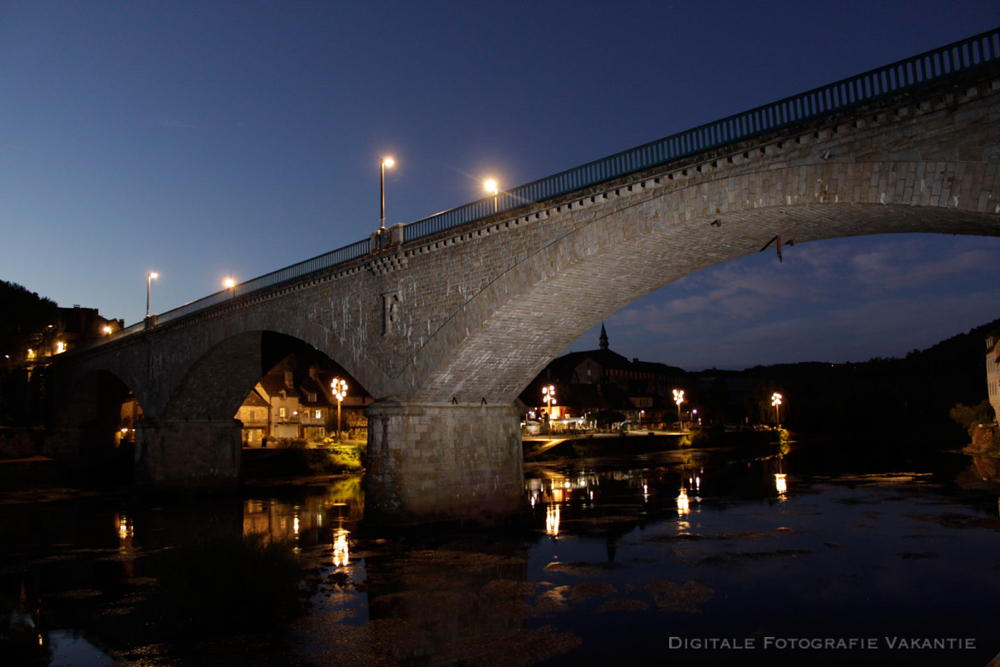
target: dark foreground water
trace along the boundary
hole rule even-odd
[[[350,477],[324,485],[249,487],[241,501],[151,505],[121,495],[72,492],[0,493],[0,663],[52,665],[490,665],[693,664],[841,665],[859,661],[883,665],[987,665],[1000,651],[1000,521],[996,488],[975,479],[961,455],[865,454],[814,446],[785,451],[716,449],[675,451],[624,459],[593,459],[526,466],[526,492],[531,500],[531,524],[518,528],[383,535],[364,526],[360,478]],[[260,534],[293,541],[310,571],[300,586],[309,613],[273,631],[243,631],[240,609],[223,638],[163,623],[155,613],[161,560],[177,543],[225,534]]]

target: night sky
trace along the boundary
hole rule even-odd
[[[0,2],[0,276],[67,306],[82,305],[131,324],[144,317],[147,272],[161,274],[152,286],[152,311],[160,313],[220,290],[225,276],[246,280],[365,238],[379,223],[379,160],[390,153],[398,163],[386,176],[387,225],[419,219],[482,197],[482,180],[489,176],[510,188],[610,154],[879,66],[1000,25],[1000,4],[993,0],[878,2],[452,2]],[[1000,239],[899,234],[796,245],[780,265],[772,252],[702,270],[606,318],[612,349],[625,355],[696,370],[812,360],[837,362],[903,355],[1000,316]],[[600,322],[571,348],[595,348]]]

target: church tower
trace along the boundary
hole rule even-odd
[[[603,322],[602,321],[602,326],[599,341],[600,349],[605,350],[609,349],[609,345],[608,338]]]

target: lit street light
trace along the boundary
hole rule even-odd
[[[672,393],[673,393],[673,399],[677,406],[678,412],[678,419],[679,425],[681,430],[683,430],[683,425],[681,417],[681,404],[685,401],[684,396],[684,391],[682,390],[674,389]]]
[[[775,407],[776,415],[776,425],[780,430],[780,406],[782,402],[782,396],[780,393],[774,392],[771,397],[771,405]]]
[[[345,380],[338,378],[334,378],[330,385],[334,395],[337,400],[338,413],[337,414],[337,441],[341,443],[341,404],[347,394],[348,388],[347,382]]]
[[[236,282],[232,277],[226,277],[223,282],[224,288],[231,291],[231,296],[235,296],[235,292]]]
[[[489,192],[492,192],[494,196],[494,212],[496,213],[498,210],[498,184],[496,180],[492,179],[489,179],[484,182],[484,189]]]
[[[150,313],[150,302],[151,280],[158,278],[158,273],[154,272],[150,272],[147,276],[147,298],[146,317],[148,320]]]
[[[384,193],[385,189],[384,185],[385,173],[385,167],[394,167],[394,158],[387,156],[381,160],[381,170],[380,189],[381,201],[380,230],[385,230],[385,198]]]
[[[548,430],[551,435],[551,406],[556,404],[555,391],[554,385],[549,385],[542,388],[543,399],[547,407],[547,418],[549,423]]]

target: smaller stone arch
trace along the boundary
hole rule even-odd
[[[45,450],[47,455],[63,457],[118,455],[131,458],[131,446],[134,441],[134,431],[143,413],[142,403],[118,374],[106,369],[92,369],[79,376],[65,392],[65,397],[59,403],[51,426],[47,429]]]

